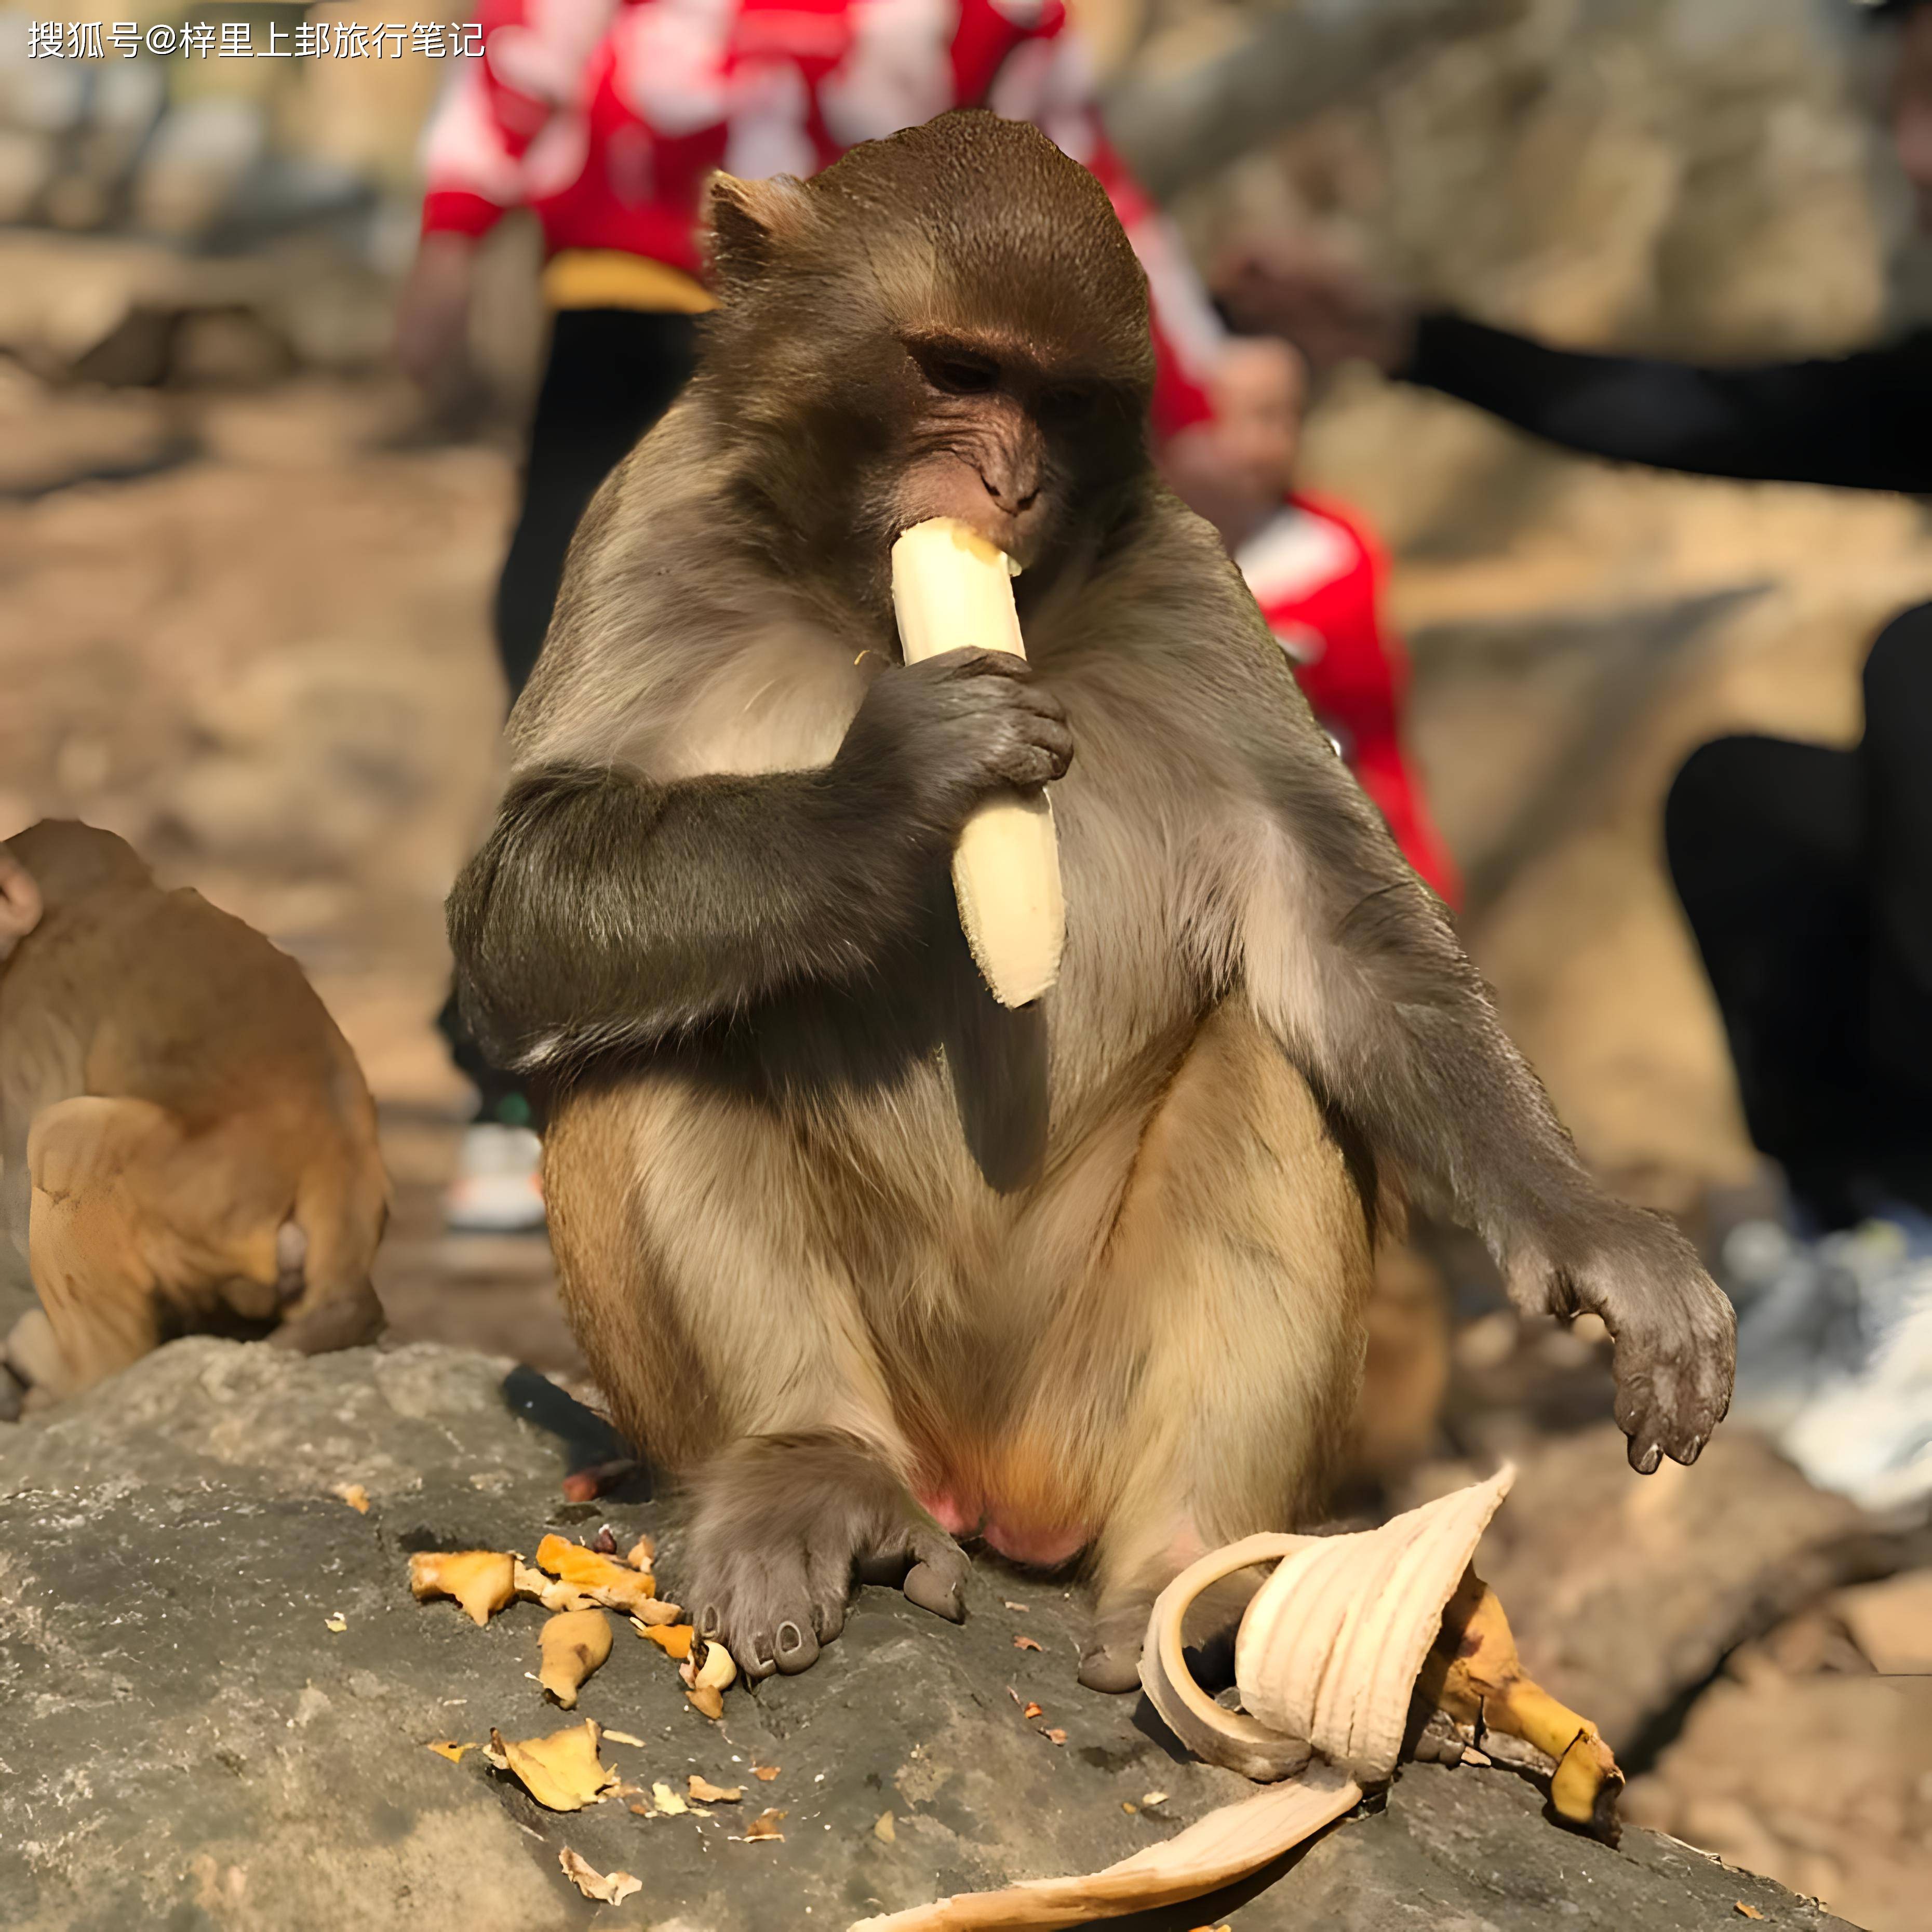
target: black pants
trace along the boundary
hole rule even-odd
[[[545,371],[533,416],[519,515],[499,583],[494,611],[496,648],[512,704],[533,670],[549,623],[571,538],[586,507],[604,479],[675,399],[695,366],[697,327],[691,316],[620,310],[574,310],[556,315]],[[480,1118],[523,1123],[530,1112],[514,1081],[490,1067],[462,1026],[453,993],[437,1019],[455,1063],[478,1088],[483,1100]]]
[[[1726,738],[1702,746],[1685,763],[1670,794],[1664,821],[1670,867],[1721,1010],[1750,1132],[1757,1148],[1781,1163],[1796,1198],[1826,1228],[1847,1226],[1888,1195],[1932,1213],[1932,604],[1910,610],[1889,624],[1872,648],[1864,674],[1866,724],[1862,742],[1849,752],[1756,736]]]

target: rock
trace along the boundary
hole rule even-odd
[[[21,1932],[74,1932],[134,1923],[314,1932],[406,1924],[415,1932],[547,1932],[594,1924],[615,1932],[795,1932],[1025,1874],[1088,1870],[1147,1845],[1248,1788],[1232,1775],[1174,1756],[1134,1702],[1083,1692],[1074,1681],[1081,1609],[1060,1587],[980,1566],[964,1628],[944,1625],[881,1589],[861,1592],[843,1635],[810,1673],[729,1694],[721,1726],[691,1710],[666,1660],[620,1627],[616,1652],[584,1690],[579,1712],[644,1741],[603,1748],[631,1784],[743,1785],[744,1802],[644,1819],[614,1802],[567,1816],[544,1812],[473,1751],[453,1765],[425,1745],[544,1735],[562,1724],[532,1684],[540,1615],[519,1604],[478,1630],[448,1603],[416,1604],[405,1582],[410,1551],[473,1545],[530,1550],[550,1526],[585,1538],[608,1520],[622,1546],[646,1524],[658,1535],[663,1587],[676,1591],[678,1542],[659,1508],[563,1505],[556,1444],[510,1416],[498,1394],[505,1362],[425,1344],[304,1360],[263,1346],[196,1339],[176,1343],[0,1443],[0,1894]],[[1342,1824],[1269,1885],[1200,1906],[1202,1922],[1288,1928],[1687,1928],[1726,1924],[1738,1900],[1785,1928],[1821,1922],[1786,1894],[1638,1832],[1617,1852],[1546,1823],[1537,1791],[1502,1772],[1407,1770],[1378,1814]],[[559,1872],[562,1850],[644,1881],[626,1908],[599,1912]],[[784,1812],[782,1841],[746,1842],[746,1822],[768,1806]],[[1015,1698],[1036,1700],[1067,1738],[1058,1747],[1024,1718]],[[372,1498],[364,1515],[328,1492],[351,1482]]]
[[[1629,1471],[1621,1433],[1606,1424],[1540,1444],[1529,1457],[1478,1560],[1508,1609],[1526,1665],[1552,1694],[1594,1719],[1620,1754],[1639,1744],[1647,1726],[1708,1678],[1730,1650],[1837,1585],[1883,1574],[1898,1565],[1904,1547],[1878,1534],[1853,1504],[1814,1489],[1757,1436],[1734,1425],[1722,1429],[1690,1469],[1668,1462],[1648,1478]]]
[[[1654,1772],[1632,1784],[1628,1805],[1631,1816],[1800,1889],[1875,1932],[1910,1932],[1925,1924],[1925,1900],[1932,1888],[1932,1676],[1881,1676],[1827,1649],[1808,1660],[1804,1640],[1780,1643],[1782,1633],[1733,1657],[1724,1676],[1693,1706],[1681,1733],[1661,1754]],[[1913,1582],[1922,1595],[1932,1576],[1921,1572]],[[1838,1609],[1859,1592],[1844,1592],[1832,1601]]]
[[[1880,1675],[1932,1676],[1932,1569],[1922,1570],[1837,1593],[1829,1606],[1844,1622],[1859,1649]]]

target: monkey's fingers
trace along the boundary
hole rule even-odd
[[[1616,1420],[1629,1439],[1628,1460],[1640,1473],[1652,1474],[1665,1455],[1686,1466],[1694,1462],[1730,1406],[1735,1359],[1734,1318],[1727,1301],[1720,1307],[1663,1325],[1638,1317],[1612,1326],[1616,1336]]]
[[[1024,682],[1032,677],[1032,668],[1026,658],[1013,652],[968,646],[938,653],[921,662],[930,668],[928,675],[947,682],[990,676]]]

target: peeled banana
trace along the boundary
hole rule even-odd
[[[1043,793],[994,799],[980,806],[962,831],[952,871],[961,922],[976,964],[997,1000],[1009,1008],[1026,1006],[1050,988],[1057,979],[1064,943],[1065,917],[1057,843],[1050,806]],[[939,518],[914,526],[900,536],[892,550],[892,595],[904,658],[908,663],[969,646],[1025,656],[1011,588],[1014,568],[1009,557],[962,522]]]

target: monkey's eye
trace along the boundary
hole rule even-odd
[[[942,392],[957,395],[975,395],[991,393],[998,386],[999,368],[990,358],[952,347],[932,345],[916,346],[911,351],[928,382]]]

